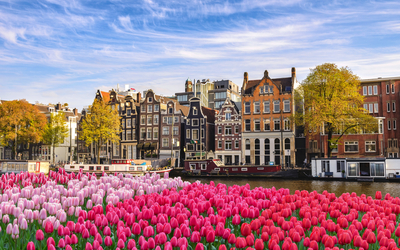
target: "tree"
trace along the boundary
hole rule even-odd
[[[327,63],[318,66],[313,70],[296,90],[297,103],[302,103],[303,109],[296,110],[295,117],[296,123],[304,125],[305,133],[307,134],[314,135],[322,132],[326,133],[328,137],[328,157],[331,157],[333,148],[336,148],[343,135],[350,133],[358,133],[361,131],[376,132],[378,127],[378,121],[372,116],[366,113],[366,111],[362,106],[364,101],[363,97],[360,93],[360,82],[359,77],[353,74],[351,70],[347,67],[338,68],[335,64]],[[338,134],[338,136],[333,137],[334,134]]]
[[[38,143],[42,138],[43,132],[46,125],[46,118],[44,114],[40,113],[38,109],[33,105],[24,100],[15,100],[11,101],[5,101],[0,106],[0,144],[4,146],[9,146],[13,148],[14,155],[16,160],[17,154],[17,145],[21,143]]]
[[[118,143],[120,139],[119,134],[121,133],[120,118],[117,109],[112,109],[111,106],[106,103],[102,100],[95,99],[92,105],[89,109],[87,116],[83,119],[82,124],[82,131],[80,136],[82,140],[84,140],[87,146],[94,142],[97,146],[97,163],[100,164],[100,151],[101,145],[105,142],[110,141],[113,143]]]
[[[44,131],[43,140],[44,143],[52,146],[53,150],[53,164],[55,160],[55,147],[57,147],[64,142],[65,138],[69,135],[69,130],[67,126],[65,124],[65,112],[61,111],[56,113],[51,113],[49,122],[48,122]]]

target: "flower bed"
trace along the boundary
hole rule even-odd
[[[380,192],[376,193],[375,198],[346,193],[338,197],[334,194],[325,191],[321,194],[316,192],[296,191],[292,196],[288,189],[260,188],[250,189],[249,185],[228,187],[222,184],[202,184],[198,182],[190,184],[178,179],[162,179],[157,175],[141,177],[123,176],[104,176],[99,178],[81,173],[76,176],[52,172],[49,177],[24,174],[20,175],[1,177],[0,187],[2,191],[0,208],[2,213],[0,244],[8,249],[104,249],[209,250],[238,248],[239,249],[314,249],[397,249],[399,245],[400,228],[398,224],[400,209],[400,199],[391,197],[388,193],[383,200]]]

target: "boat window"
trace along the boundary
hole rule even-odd
[[[247,168],[241,168],[241,171],[247,171]]]
[[[94,166],[89,166],[89,170],[94,170]]]
[[[196,169],[196,165],[194,164],[190,164],[190,170],[195,170]]]
[[[109,170],[109,168],[110,167],[106,166],[105,165],[104,170]]]
[[[220,168],[216,168],[213,170],[217,171],[220,171]]]
[[[138,171],[142,171],[144,169],[142,167],[138,167]]]
[[[101,166],[97,166],[96,169],[97,170],[101,170]]]
[[[133,167],[128,168],[132,171],[134,171],[136,169]]]
[[[264,168],[262,167],[258,167],[257,170],[264,170]]]
[[[80,169],[84,169],[84,166],[80,166]]]
[[[232,171],[238,171],[238,168],[232,168]]]
[[[70,169],[74,169],[75,167],[76,166],[70,165]]]
[[[201,170],[206,170],[206,164],[201,164]]]

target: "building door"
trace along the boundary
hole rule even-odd
[[[231,165],[232,163],[232,156],[231,155],[227,156],[229,155],[225,155],[225,164],[227,165]]]
[[[274,149],[275,157],[275,162],[274,164],[276,165],[280,165],[281,163],[280,156],[281,158],[280,145],[280,139],[276,138],[274,141],[275,146],[274,144],[275,151]]]
[[[257,139],[255,141],[255,165],[260,165],[260,141],[261,140]]]
[[[239,155],[235,155],[235,160],[234,165],[239,165]]]
[[[290,167],[290,155],[285,155],[285,167]]]

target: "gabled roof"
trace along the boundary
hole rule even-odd
[[[203,115],[205,115],[207,118],[207,122],[214,123],[215,121],[215,116],[218,112],[217,110],[213,110],[213,109],[207,107],[201,106],[202,111]]]

